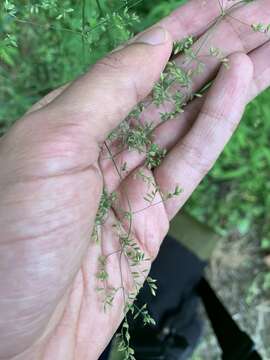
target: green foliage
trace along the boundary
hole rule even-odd
[[[114,193],[109,194],[106,190],[107,189],[104,189],[102,194],[100,202],[98,211],[96,217],[96,223],[97,225],[101,225],[105,223],[107,215],[113,204],[116,199],[116,194]]]
[[[252,230],[257,230],[258,238],[264,238],[264,244],[266,244],[266,240],[270,238],[269,216],[270,200],[270,184],[269,175],[270,153],[269,143],[270,125],[270,110],[269,105],[270,91],[268,90],[248,106],[246,113],[239,128],[218,162],[194,194],[187,207],[190,212],[202,221],[209,224],[223,234],[227,234],[237,231],[243,235]]]
[[[73,79],[80,74],[90,65],[110,50],[131,37],[133,24],[138,22],[138,17],[134,14],[132,7],[135,1],[117,0],[106,1],[44,0],[39,1],[21,0],[5,0],[0,6],[0,76],[1,80],[0,113],[0,135],[37,100],[53,89]]]
[[[256,32],[266,33],[270,32],[270,24],[265,24],[260,23],[256,24],[252,24],[252,29]]]
[[[162,160],[165,156],[166,154],[166,150],[159,147],[157,144],[153,143],[148,150],[146,156],[146,164],[149,169],[152,169],[159,166]]]

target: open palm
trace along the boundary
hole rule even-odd
[[[131,247],[118,240],[128,235],[138,247],[137,254],[144,253],[145,257],[136,268],[141,275],[138,281],[142,282],[168,230],[170,220],[179,210],[214,163],[240,121],[246,103],[268,86],[270,81],[269,44],[265,35],[252,32],[244,23],[267,22],[270,15],[270,1],[259,0],[247,6],[237,7],[232,14],[219,22],[211,39],[200,51],[206,65],[204,73],[194,81],[193,92],[199,89],[207,82],[215,77],[213,87],[204,97],[190,102],[185,113],[165,123],[160,122],[159,110],[150,105],[141,117],[153,123],[155,142],[169,151],[159,167],[152,171],[144,165],[144,155],[126,150],[112,159],[113,145],[104,142],[108,135],[128,114],[134,106],[148,95],[170,57],[173,40],[178,40],[190,34],[201,36],[195,46],[200,47],[207,36],[206,29],[219,13],[218,4],[213,0],[205,8],[200,1],[193,0],[165,19],[151,32],[137,37],[136,41],[111,54],[99,62],[85,75],[70,85],[54,92],[41,101],[0,140],[0,214],[1,237],[0,242],[0,312],[0,359],[97,359],[123,319],[124,304],[135,285],[128,251]],[[104,224],[97,228],[98,243],[90,239],[104,186],[110,193],[115,191],[118,197],[108,212]],[[219,61],[208,56],[210,46],[217,46],[221,43],[224,56],[230,56],[230,69],[222,68],[215,79]],[[144,196],[157,186],[164,193],[172,192],[177,187],[182,189],[182,194],[163,203],[160,193],[155,194],[154,206],[148,206]],[[103,307],[104,295],[110,296],[113,292],[113,307],[104,313]],[[148,183],[137,176],[139,170],[150,179]],[[103,279],[101,275],[105,263],[109,278]],[[175,62],[183,64],[181,55]],[[125,162],[127,171],[120,171]],[[96,291],[105,285],[105,290]],[[192,21],[195,13],[197,22]],[[241,19],[241,24],[235,18]]]

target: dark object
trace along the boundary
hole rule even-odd
[[[139,295],[136,305],[140,307],[146,303],[150,314],[155,319],[157,326],[150,327],[142,325],[141,318],[138,321],[130,320],[131,334],[131,346],[135,351],[137,360],[184,360],[190,357],[199,341],[202,334],[203,325],[198,313],[199,297],[195,289],[203,275],[206,264],[200,260],[188,250],[171,237],[167,237],[163,243],[159,254],[151,269],[150,276],[157,280],[158,286],[157,296],[153,297],[150,292],[147,285],[144,286]]]
[[[219,299],[207,281],[203,277],[198,286],[198,292],[201,298],[218,341],[223,353],[222,358],[224,360],[258,360],[262,359],[255,349],[255,344],[247,334],[240,330],[238,326]]]

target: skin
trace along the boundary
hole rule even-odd
[[[157,255],[160,245],[168,230],[169,222],[180,209],[205,175],[210,170],[239,123],[246,104],[270,84],[270,45],[265,35],[253,33],[248,26],[227,18],[221,20],[208,46],[221,43],[223,52],[230,60],[230,68],[226,69],[216,60],[206,57],[206,69],[203,77],[193,85],[198,88],[211,78],[215,83],[205,96],[190,103],[185,113],[174,120],[160,125],[157,109],[149,108],[143,116],[154,121],[156,141],[170,150],[160,167],[151,172],[147,169],[143,169],[164,192],[173,190],[177,184],[184,190],[181,196],[143,211],[137,211],[147,206],[142,195],[147,192],[146,183],[134,178],[134,174],[143,164],[143,156],[126,151],[116,158],[117,165],[127,160],[128,172],[120,179],[110,161],[106,159],[106,150],[100,149],[109,132],[118,125],[138,102],[148,96],[170,56],[173,40],[179,40],[192,33],[204,38],[210,22],[220,13],[217,0],[202,1],[192,0],[154,27],[163,34],[159,45],[155,34],[155,45],[146,43],[145,34],[110,54],[95,65],[84,75],[72,83],[48,95],[10,129],[0,141],[0,226],[1,230],[0,245],[0,360],[36,359],[97,359],[110,340],[120,323],[123,315],[123,294],[118,291],[112,309],[104,313],[97,287],[98,256],[117,252],[108,259],[108,268],[111,286],[118,287],[121,282],[119,267],[118,239],[112,226],[119,220],[126,226],[118,209],[128,209],[127,195],[133,212],[132,234],[139,247],[153,260]],[[100,235],[102,245],[92,242],[91,235],[103,185],[118,192],[119,206],[111,211]],[[270,1],[259,0],[246,6],[235,9],[234,17],[254,22],[267,22],[270,14]],[[127,292],[133,289],[129,265],[121,259],[123,280]],[[143,266],[150,268],[150,261]],[[179,56],[177,62],[184,62]]]

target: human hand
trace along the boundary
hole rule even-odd
[[[107,260],[111,286],[117,288],[123,282],[127,291],[132,288],[129,265],[122,260],[122,280],[119,268],[119,242],[112,225],[122,220],[122,213],[115,209],[110,214],[102,228],[101,246],[90,239],[103,186],[118,193],[121,208],[128,210],[127,194],[134,214],[131,233],[142,251],[153,260],[168,229],[169,221],[182,206],[205,174],[212,166],[240,120],[246,103],[270,83],[269,55],[270,47],[264,35],[252,33],[245,27],[237,27],[237,35],[227,21],[223,20],[217,27],[211,44],[222,41],[222,49],[226,56],[243,49],[239,38],[243,39],[248,56],[241,54],[231,56],[229,70],[222,68],[206,98],[193,101],[179,118],[160,125],[157,110],[150,107],[144,115],[154,121],[156,142],[170,150],[160,167],[151,172],[145,167],[144,172],[153,178],[163,192],[171,191],[177,184],[184,190],[180,197],[136,213],[146,206],[143,196],[147,190],[146,184],[134,179],[134,171],[145,162],[142,155],[125,152],[116,158],[116,167],[125,161],[129,170],[121,180],[110,160],[106,160],[100,149],[109,132],[121,122],[137,102],[148,95],[170,57],[172,42],[169,32],[175,40],[193,33],[203,35],[206,26],[219,12],[214,0],[213,5],[198,12],[198,1],[193,1],[159,24],[168,32],[161,31],[160,45],[156,34],[150,45],[143,38],[111,54],[97,64],[85,75],[66,88],[58,90],[45,99],[30,113],[22,118],[0,141],[0,226],[2,230],[0,242],[0,359],[97,359],[122,320],[124,303],[121,291],[116,294],[112,309],[104,313],[97,289],[98,256],[115,253]],[[259,1],[234,11],[239,18],[251,17],[265,22],[269,15],[269,1]],[[206,72],[193,86],[199,88],[214,75],[219,64],[217,59],[208,59]],[[194,23],[194,12],[198,19]]]

